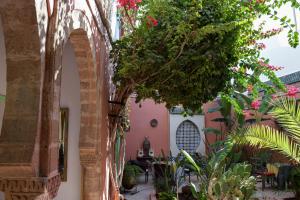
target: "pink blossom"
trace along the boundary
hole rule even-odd
[[[131,10],[137,10],[138,8],[138,3],[140,3],[143,1],[141,0],[118,0],[119,7],[121,7]]]
[[[259,109],[261,104],[259,100],[255,100],[251,103],[251,107],[255,110],[258,110]]]
[[[287,86],[288,91],[286,95],[290,97],[295,97],[298,92],[300,92],[299,88],[298,88],[294,86]]]
[[[265,61],[260,60],[259,63],[260,66],[265,67],[273,71],[278,71],[283,69],[285,67],[271,65],[267,63],[263,62]]]
[[[277,34],[281,32],[282,32],[283,29],[281,28],[274,28],[272,29],[267,31],[263,33],[261,33],[262,37],[266,38]]]
[[[263,43],[257,43],[256,45],[258,49],[266,49],[266,45]]]

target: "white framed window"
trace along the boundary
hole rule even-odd
[[[189,120],[185,120],[179,125],[176,131],[176,144],[179,150],[183,149],[184,150],[191,154],[195,153],[199,146],[201,142],[201,138],[200,133],[197,126],[191,121]]]

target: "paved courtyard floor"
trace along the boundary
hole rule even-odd
[[[138,185],[135,192],[129,193],[128,192],[125,196],[124,194],[126,200],[150,200],[155,200],[154,196],[155,192],[155,188],[154,187],[152,178],[150,176],[148,183],[144,183],[144,177],[143,175],[138,178]],[[254,195],[254,198],[256,198],[260,200],[282,200],[285,198],[289,198],[294,197],[294,193],[290,191],[281,191],[268,188],[266,188],[263,192],[261,189],[262,187],[260,182],[258,183],[257,184],[257,190]],[[152,195],[151,199],[150,198],[151,194]]]
[[[155,194],[155,190],[154,188],[153,181],[152,177],[149,176],[149,180],[147,184],[146,182],[145,184],[144,175],[143,175],[138,178],[138,184],[135,192],[134,189],[132,193],[128,193],[124,195],[126,200],[149,200],[151,194]]]

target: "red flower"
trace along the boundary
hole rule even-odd
[[[298,88],[294,86],[287,86],[288,88],[287,87],[288,91],[286,95],[290,97],[295,97],[298,92],[300,92],[299,88]]]
[[[259,100],[256,100],[251,103],[251,107],[255,110],[258,110],[259,109],[261,104]]]
[[[147,16],[148,19],[147,24],[148,27],[157,26],[158,25],[158,21],[154,18],[151,16]]]
[[[142,0],[118,0],[119,7],[123,7],[129,10],[136,10],[138,9],[138,5],[137,4],[142,2]]]

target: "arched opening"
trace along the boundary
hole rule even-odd
[[[178,127],[176,133],[176,142],[178,149],[182,149],[186,151],[190,154],[194,154],[197,150],[200,145],[201,141],[201,138],[200,133],[196,125],[192,122],[188,120],[184,120]]]
[[[63,118],[61,114],[61,121],[63,124],[67,124],[67,129],[63,129],[67,132],[60,136],[60,161],[60,167],[58,168],[63,168],[63,172],[65,177],[66,177],[61,184],[56,200],[62,200],[67,199],[80,200],[81,182],[81,170],[79,152],[79,142],[81,110],[80,99],[80,82],[78,70],[78,65],[76,61],[76,57],[75,52],[70,40],[66,44],[63,51],[62,58],[61,85],[60,104],[61,112],[68,111]],[[62,136],[64,135],[68,141],[64,141]],[[66,163],[62,162],[66,158]]]
[[[2,124],[4,113],[5,105],[6,87],[6,65],[6,59],[5,44],[3,28],[1,18],[0,19],[0,134],[1,136]]]
[[[68,110],[69,115],[67,120],[68,126],[68,148],[64,148],[62,144],[62,138],[60,138],[60,153],[65,150],[64,159],[67,159],[66,165],[62,167],[63,162],[59,162],[59,169],[63,169],[67,172],[66,181],[61,184],[56,200],[90,198],[87,196],[100,196],[100,174],[98,162],[100,161],[96,155],[96,151],[99,139],[97,133],[99,127],[97,111],[98,109],[97,105],[98,96],[96,80],[95,63],[92,53],[89,40],[86,33],[83,29],[74,29],[71,33],[68,41],[64,47],[62,54],[62,62],[60,100],[60,107],[64,110]]]

